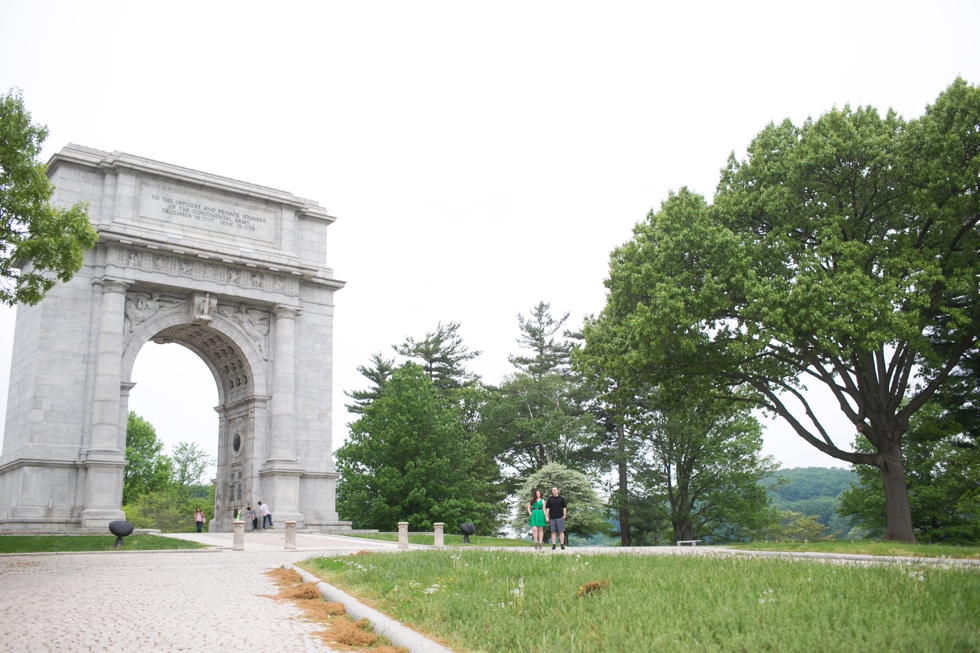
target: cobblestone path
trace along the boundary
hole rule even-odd
[[[225,550],[139,553],[126,552],[0,557],[0,651],[23,652],[71,651],[114,652],[226,651],[327,652],[331,650],[311,634],[320,627],[302,620],[299,610],[289,604],[262,597],[277,593],[276,585],[262,573],[282,564],[310,557],[310,552],[234,552]]]

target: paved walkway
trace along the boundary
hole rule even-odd
[[[285,552],[282,534],[246,534],[246,551],[231,552],[231,535],[192,534],[186,538],[228,546],[221,550],[189,550],[161,552],[118,552],[0,557],[0,651],[27,653],[55,651],[89,652],[260,651],[323,653],[332,650],[310,634],[321,627],[302,620],[300,611],[287,602],[277,602],[261,595],[274,595],[278,588],[262,572],[318,553],[346,553],[361,550],[387,550],[397,545],[332,536],[298,535],[298,551]]]

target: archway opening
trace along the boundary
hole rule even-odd
[[[180,442],[196,444],[215,461],[206,471],[207,479],[215,478],[218,450],[219,418],[214,409],[219,403],[218,389],[212,372],[198,354],[176,343],[160,344],[150,341],[143,346],[134,364],[130,380],[136,384],[130,392],[129,409],[153,425],[168,456]]]

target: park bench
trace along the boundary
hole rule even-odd
[[[678,540],[676,543],[677,546],[697,546],[702,544],[702,540]]]

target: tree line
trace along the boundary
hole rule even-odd
[[[745,159],[730,156],[711,202],[684,187],[635,226],[632,239],[611,253],[605,308],[572,333],[544,301],[517,319],[519,352],[509,357],[514,372],[494,387],[467,370],[464,364],[479,353],[465,348],[455,322],[393,347],[398,359],[377,354],[360,370],[371,385],[351,394],[351,440],[338,450],[338,510],[357,525],[391,530],[403,518],[424,527],[433,521],[472,520],[489,532],[500,526],[517,491],[536,473],[555,464],[604,485],[622,544],[705,538],[721,541],[766,537],[820,536],[807,515],[774,511],[760,481],[776,468],[761,454],[761,429],[752,411],[774,414],[816,450],[852,465],[860,481],[842,495],[840,512],[868,532],[895,541],[977,541],[980,468],[977,444],[977,378],[980,278],[980,89],[957,78],[918,119],[909,120],[868,107],[834,108],[816,119],[768,124],[749,144]],[[831,433],[804,392],[809,384],[825,387],[854,428],[852,433]]]

